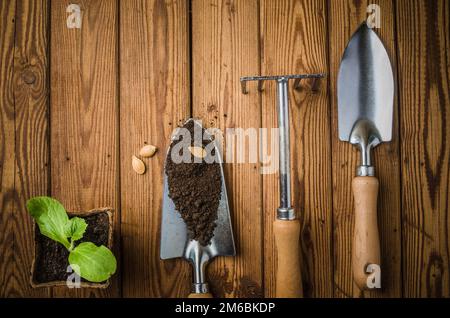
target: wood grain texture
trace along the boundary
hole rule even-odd
[[[189,116],[189,81],[188,2],[180,0],[174,1],[152,0],[134,0],[120,2],[120,129],[121,195],[122,211],[123,297],[161,297],[188,296],[191,286],[189,279],[190,269],[188,263],[180,259],[175,260],[161,261],[159,255],[160,233],[163,187],[163,170],[166,150],[170,143],[170,137],[174,128]],[[147,143],[157,146],[159,151],[151,158],[144,160],[148,171],[143,175],[136,175],[131,166],[131,157],[137,154],[142,146]]]
[[[354,226],[354,206],[351,185],[359,160],[359,153],[354,146],[338,140],[337,94],[336,86],[339,67],[343,52],[352,34],[368,16],[366,10],[369,3],[378,4],[381,10],[381,23],[380,28],[375,30],[382,40],[388,52],[395,73],[396,59],[394,37],[394,9],[392,1],[329,1],[329,39],[330,77],[331,83],[330,88],[332,119],[333,204],[334,280],[334,297],[401,297],[401,287],[400,198],[399,144],[397,102],[396,98],[394,104],[393,137],[392,142],[380,144],[373,153],[374,164],[380,184],[380,189],[378,203],[378,225],[380,234],[382,290],[360,293],[353,281],[352,276],[351,255]]]
[[[402,205],[402,224],[404,297],[450,297],[450,238],[449,234],[450,220],[449,210],[450,178],[450,131],[448,124],[450,117],[450,3],[443,0],[423,1],[398,1],[396,15],[398,35],[401,119]]]
[[[48,73],[48,52],[49,0],[17,0],[16,5],[19,13],[16,18],[16,29],[14,59],[14,90],[15,112],[15,154],[16,158],[15,189],[17,197],[17,205],[14,212],[14,249],[15,263],[14,267],[17,284],[17,296],[24,297],[41,297],[50,296],[49,288],[32,289],[30,285],[30,273],[33,256],[33,237],[34,227],[32,219],[26,209],[26,201],[32,197],[40,195],[48,195],[50,187],[49,172],[49,96]]]
[[[277,127],[275,83],[265,82],[263,94],[256,91],[256,83],[248,83],[249,95],[241,94],[238,78],[245,75],[316,72],[329,73],[316,93],[311,92],[309,81],[301,91],[290,90],[293,204],[301,222],[301,265],[304,297],[450,297],[450,203],[450,134],[447,124],[450,115],[450,3],[445,0],[282,0],[126,0],[79,0],[83,15],[82,29],[66,28],[68,0],[0,0],[0,297],[111,297],[184,297],[190,293],[192,268],[183,260],[160,261],[159,254],[163,164],[172,129],[192,115],[202,118],[205,126],[224,128]],[[379,4],[381,11],[381,28],[376,30],[386,46],[394,68],[398,70],[392,142],[379,145],[374,152],[376,175],[379,179],[378,220],[381,241],[382,290],[360,293],[352,279],[351,255],[354,225],[354,205],[351,184],[360,156],[355,148],[338,140],[336,82],[341,56],[351,35],[368,16],[366,9],[369,3]],[[121,264],[108,290],[30,289],[28,278],[32,256],[32,222],[24,207],[29,196],[51,194],[73,212],[107,205],[115,208],[115,253]],[[277,174],[260,176],[258,169],[265,164],[224,164],[238,255],[234,258],[217,258],[209,268],[208,275],[214,296],[236,297],[275,296],[276,260],[273,224],[279,203]],[[131,159],[146,142],[159,148],[154,158],[144,159],[148,171],[142,176],[133,173]],[[193,101],[190,113],[190,88]]]
[[[33,234],[32,220],[25,209],[26,200],[35,195],[42,195],[48,193],[48,119],[47,115],[48,99],[47,67],[48,1],[34,1],[20,0],[2,2],[1,9],[2,24],[1,49],[1,116],[1,189],[1,219],[0,225],[2,236],[0,243],[1,262],[0,267],[1,297],[42,297],[49,296],[48,289],[33,290],[29,283],[32,258]]]
[[[0,191],[0,286],[0,297],[12,297],[17,295],[16,291],[17,283],[14,274],[14,260],[15,256],[14,249],[14,211],[17,206],[17,195],[15,189],[15,116],[14,93],[13,76],[14,78],[14,49],[15,27],[15,18],[16,6],[14,1],[0,1],[0,48]]]
[[[323,79],[316,93],[311,91],[311,83],[304,82],[302,91],[294,91],[290,82],[290,93],[291,165],[292,175],[293,205],[301,224],[300,242],[302,250],[301,261],[304,297],[332,297],[332,252],[331,231],[332,225],[331,202],[331,174],[329,132],[330,125],[328,104],[327,79]],[[262,57],[262,74],[270,75],[327,72],[326,1],[278,1],[262,0],[260,10]],[[265,266],[264,273],[266,297],[274,296],[275,288],[275,258],[272,226],[276,216],[276,210],[279,205],[279,191],[277,175],[264,175],[263,183],[264,239]],[[262,97],[262,127],[277,127],[275,82],[267,82]]]
[[[274,221],[273,228],[275,247],[277,252],[276,259],[277,257],[275,296],[277,298],[303,298],[303,292],[300,261],[300,249],[301,247],[299,243],[300,233],[300,222],[298,219],[294,220],[277,220]]]
[[[115,230],[115,254],[120,261],[119,247],[120,219],[118,179],[118,99],[117,82],[118,76],[117,53],[118,38],[117,19],[117,8],[115,0],[84,0],[79,2],[82,12],[82,29],[69,29],[66,25],[68,14],[65,9],[72,1],[52,1],[51,12],[51,166],[51,195],[62,203],[68,211],[87,211],[97,207],[108,206],[114,208]],[[116,273],[109,288],[105,290],[57,288],[53,290],[53,296],[82,297],[105,296],[119,296],[119,273]]]
[[[368,275],[367,270],[369,266],[375,265],[380,267],[380,245],[377,215],[377,206],[378,200],[379,182],[377,178],[372,176],[357,176],[352,181],[352,191],[355,204],[354,211],[354,235],[352,245],[352,264],[353,280],[360,290],[372,289],[373,287],[368,285]]]
[[[259,74],[260,68],[259,34],[258,25],[259,12],[258,1],[225,1],[217,0],[211,1],[193,0],[192,5],[192,72],[193,116],[202,119],[204,127],[220,128],[224,134],[226,128],[259,129],[261,122],[261,107],[259,94],[253,86],[249,95],[241,94],[239,76]],[[213,260],[208,269],[207,275],[210,281],[212,291],[215,297],[259,297],[263,296],[262,283],[262,252],[261,175],[259,174],[258,163],[246,161],[246,163],[233,163],[229,162],[224,165],[233,228],[237,251],[237,257],[218,258]],[[237,136],[224,139],[224,151],[228,145],[236,145],[238,141]],[[252,146],[257,147],[258,140],[254,140]]]

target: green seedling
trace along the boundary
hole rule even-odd
[[[69,252],[68,260],[72,268],[78,275],[87,280],[93,282],[102,282],[106,280],[115,273],[117,265],[116,259],[111,250],[104,246],[97,246],[91,242],[85,242],[75,245],[76,241],[80,240],[83,236],[87,227],[86,221],[82,218],[76,217],[69,219],[67,212],[61,203],[52,198],[43,196],[44,197],[34,197],[27,202],[27,209],[36,222],[39,227],[41,234],[63,245]]]

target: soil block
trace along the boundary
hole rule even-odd
[[[36,223],[35,228],[35,258],[33,264],[31,282],[33,287],[66,286],[67,277],[72,274],[67,272],[69,251],[63,245],[48,238],[40,233],[39,228]],[[87,227],[83,238],[75,242],[75,246],[83,242],[92,242],[98,246],[103,245],[111,249],[112,245],[112,210],[108,208],[98,209],[83,213],[68,213],[70,218],[77,216],[84,219],[87,223]],[[100,283],[93,283],[81,278],[81,287],[89,287],[104,288],[108,286],[108,281]]]
[[[186,224],[190,239],[198,240],[201,245],[206,246],[209,244],[214,232],[216,225],[217,211],[221,197],[222,187],[221,169],[219,164],[215,162],[209,164],[203,160],[199,163],[192,162],[194,158],[191,153],[191,163],[173,163],[171,156],[173,147],[180,142],[187,142],[182,140],[174,141],[170,147],[165,169],[168,180],[169,196],[173,201],[176,209],[180,214]],[[191,146],[194,146],[194,121],[188,121],[183,127],[188,129],[191,134]],[[209,140],[203,140],[202,144],[204,148],[213,141]],[[211,155],[215,156],[214,149]],[[206,131],[202,128],[203,133]],[[186,144],[183,149],[187,148]]]

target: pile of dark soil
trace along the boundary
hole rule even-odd
[[[169,150],[169,154],[166,163],[165,170],[168,178],[169,196],[173,201],[177,210],[181,215],[185,222],[191,239],[197,240],[201,245],[205,246],[209,245],[211,239],[216,226],[217,212],[221,196],[222,184],[220,166],[217,162],[210,163],[206,163],[203,159],[201,163],[194,163],[191,154],[191,163],[174,163],[171,158],[171,153],[174,146],[180,142],[187,142],[182,140],[173,142]],[[183,126],[191,132],[191,146],[194,146],[194,121],[190,121]],[[202,140],[203,148],[213,141]]]
[[[67,273],[67,268],[69,265],[68,259],[69,253],[63,245],[48,238],[40,234],[38,227],[36,225],[36,232],[35,237],[37,242],[37,246],[35,264],[34,283],[44,283],[56,281],[66,281],[68,276],[72,273]],[[101,245],[108,246],[109,228],[109,218],[107,212],[102,212],[86,216],[78,216],[84,219],[88,225],[83,238],[76,242],[75,246],[83,242],[89,241],[99,246]],[[83,278],[81,281],[85,281]]]

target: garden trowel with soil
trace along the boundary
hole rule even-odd
[[[174,162],[174,158],[171,153],[184,137],[182,128],[177,130],[172,137],[172,143],[168,151],[165,165],[160,257],[161,259],[184,258],[193,265],[193,283],[190,298],[212,298],[205,276],[205,269],[210,260],[217,256],[235,256],[235,247],[231,224],[229,207],[220,152],[212,136],[201,127],[201,123],[193,119],[189,119],[183,126],[201,132],[203,136],[200,146],[205,150],[204,161],[194,166],[187,166],[195,163],[178,163],[178,168]],[[198,226],[195,221],[205,217],[210,218],[207,214],[208,210],[205,206],[212,203],[208,201],[215,201],[212,224],[199,226],[210,230],[210,237],[204,239],[204,235],[194,240],[192,232],[197,230]],[[218,189],[211,198],[205,197],[201,199],[191,199],[191,195],[199,193],[198,188],[205,187]],[[206,163],[211,153],[217,158],[214,162]],[[181,189],[176,194],[174,188],[178,187],[174,180],[176,176]],[[202,178],[201,184],[193,179]],[[206,153],[208,149],[213,151]]]
[[[380,260],[380,248],[377,224],[377,200],[379,183],[376,177],[371,158],[371,150],[380,143],[390,141],[392,136],[394,85],[394,77],[389,57],[383,44],[378,35],[364,22],[353,35],[343,55],[339,71],[337,87],[338,103],[338,123],[340,140],[349,142],[359,149],[361,156],[361,162],[357,168],[356,175],[352,182],[352,186],[355,204],[355,225],[352,252],[353,279],[360,290],[381,288],[380,282],[375,282],[370,278],[379,276],[370,274],[376,272],[381,275]]]

